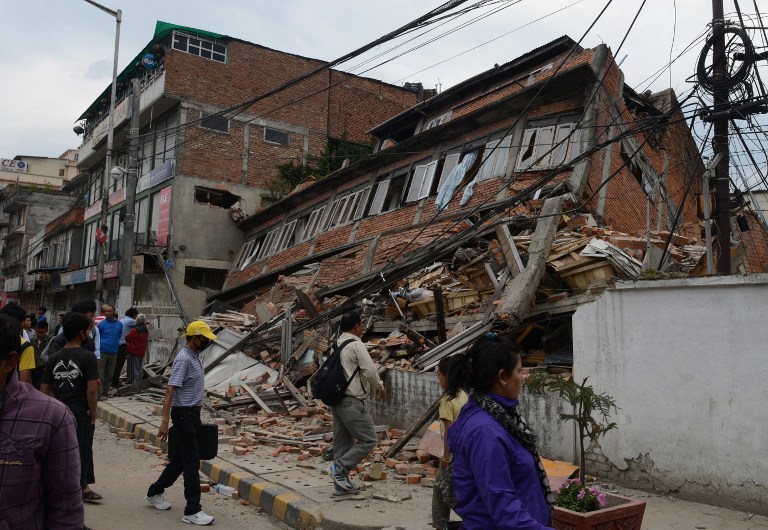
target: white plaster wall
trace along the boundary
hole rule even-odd
[[[730,505],[765,513],[768,507],[768,319],[765,309],[768,292],[768,274],[746,276],[625,283],[605,292],[597,301],[580,307],[573,317],[575,378],[589,377],[592,385],[614,397],[621,410],[614,417],[618,427],[599,442],[611,462],[620,469],[639,465],[649,474],[654,487],[704,499],[719,504]]]

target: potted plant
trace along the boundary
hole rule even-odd
[[[545,373],[534,373],[526,381],[526,386],[533,394],[541,394],[547,389],[556,392],[571,405],[572,413],[564,413],[560,415],[561,419],[575,421],[578,428],[580,456],[579,467],[579,479],[566,482],[556,494],[552,525],[556,530],[572,530],[605,529],[640,530],[646,503],[618,495],[604,493],[585,484],[586,466],[586,440],[596,441],[607,432],[617,427],[616,423],[608,421],[612,411],[618,410],[614,399],[604,393],[597,393],[587,383],[588,377],[579,384],[569,377],[551,377]]]

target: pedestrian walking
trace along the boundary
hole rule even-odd
[[[148,328],[146,324],[146,315],[139,313],[136,317],[136,325],[129,332],[125,338],[128,357],[128,368],[127,372],[129,385],[141,381],[143,374],[142,368],[143,360],[146,354],[148,343]]]
[[[473,392],[448,432],[448,445],[453,454],[453,484],[457,501],[455,511],[463,518],[462,527],[466,530],[486,530],[503,529],[546,530],[550,528],[552,497],[547,477],[536,449],[536,437],[518,412],[518,400],[525,374],[517,345],[512,340],[489,333],[474,343],[460,360],[451,367],[448,380],[448,393],[455,394],[457,388],[467,388]]]
[[[64,404],[20,382],[16,373],[19,357],[18,353],[21,330],[19,321],[0,313],[0,528],[11,530],[43,529],[80,530],[84,528],[84,514],[81,488],[79,482],[80,464],[74,416]]]
[[[127,348],[125,339],[127,334],[136,326],[136,319],[138,312],[134,307],[130,307],[125,313],[124,317],[119,320],[122,325],[122,329],[118,347],[118,350],[115,367],[112,379],[112,386],[115,388],[120,388],[121,384],[119,379],[127,358]],[[130,380],[129,376],[126,380]]]
[[[66,405],[75,417],[80,459],[80,483],[83,501],[92,503],[103,500],[102,496],[92,490],[89,485],[95,482],[92,447],[97,417],[98,385],[98,367],[94,354],[83,348],[83,343],[88,340],[90,328],[93,324],[89,318],[79,313],[70,313],[66,318],[64,324],[64,334],[67,341],[64,347],[52,356],[48,361],[42,383],[41,392],[54,397]]]
[[[99,364],[99,378],[101,382],[100,396],[102,400],[107,398],[112,384],[112,379],[116,368],[120,337],[121,337],[123,325],[116,317],[114,307],[110,305],[104,305],[104,317],[98,325],[100,337],[100,342],[101,358]]]
[[[177,450],[173,452],[169,462],[156,482],[149,486],[145,499],[157,509],[166,510],[171,508],[171,504],[163,499],[163,492],[170,487],[183,473],[184,491],[186,505],[182,519],[183,522],[204,526],[212,523],[215,518],[203,512],[200,501],[199,462],[198,433],[201,425],[200,412],[204,397],[204,372],[199,355],[216,337],[205,322],[197,320],[190,323],[186,330],[186,346],[175,356],[163,404],[159,436],[163,440],[168,438],[169,418],[172,420],[178,445]]]
[[[449,429],[458,417],[462,408],[469,398],[463,388],[456,387],[449,390],[448,377],[452,366],[462,361],[458,356],[450,356],[440,360],[437,367],[437,372],[439,383],[444,393],[440,400],[438,416],[443,443],[443,453],[433,489],[432,510],[432,527],[442,530],[450,530],[461,527],[459,523],[453,523],[449,521],[451,509],[455,507],[455,498],[452,494],[453,490],[452,478],[448,472],[449,465],[452,461],[452,454],[447,443],[447,434]]]
[[[349,471],[355,468],[373,449],[378,441],[371,415],[365,408],[364,403],[374,389],[379,398],[386,399],[386,391],[365,345],[360,338],[363,332],[360,316],[356,311],[350,311],[343,315],[340,322],[341,335],[337,341],[340,345],[347,342],[340,352],[342,368],[348,378],[357,373],[349,383],[344,397],[337,404],[330,407],[333,415],[333,452],[334,460],[327,470],[334,483],[334,494],[338,496],[357,491],[361,488],[350,481]]]

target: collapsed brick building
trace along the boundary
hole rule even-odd
[[[672,90],[640,93],[625,85],[623,75],[605,44],[587,50],[563,36],[516,59],[471,78],[392,117],[370,131],[377,141],[376,151],[331,174],[306,181],[281,201],[255,213],[239,224],[248,234],[229,271],[223,290],[209,298],[254,315],[265,325],[281,306],[293,306],[294,321],[309,327],[349,307],[382,301],[390,315],[408,320],[410,329],[434,338],[439,326],[433,305],[422,311],[417,306],[427,299],[409,300],[409,289],[442,284],[446,291],[448,326],[488,320],[488,315],[529,336],[531,349],[546,349],[540,342],[571,315],[578,304],[589,300],[614,277],[636,277],[642,274],[703,274],[704,250],[694,194],[705,169],[678,100]],[[764,270],[767,264],[745,239],[732,252],[742,273]],[[386,334],[401,328],[385,318],[371,320],[368,331]],[[599,250],[588,246],[593,236],[606,241]],[[538,333],[524,326],[545,319]],[[436,275],[429,271],[432,264],[446,266]],[[559,342],[562,353],[568,353],[568,339]],[[426,359],[414,363],[421,368],[430,366]]]

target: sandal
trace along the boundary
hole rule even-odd
[[[86,491],[88,492],[83,492],[83,501],[85,502],[94,503],[98,503],[103,500],[103,497],[99,494],[93,491]]]

